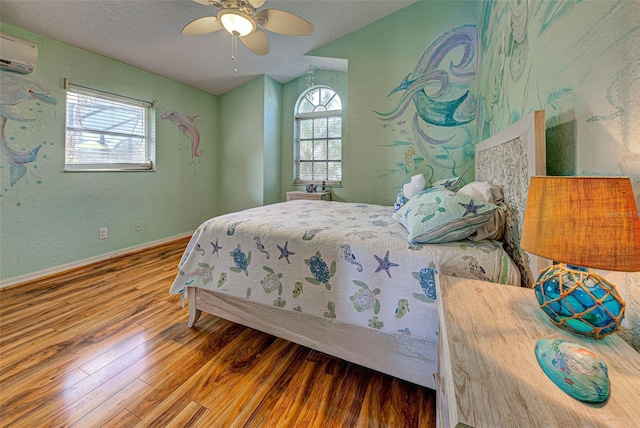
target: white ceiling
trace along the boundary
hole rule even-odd
[[[264,73],[282,83],[306,74],[310,66],[315,69],[346,70],[346,60],[304,56],[309,52],[400,9],[417,0],[269,0],[259,9],[276,8],[301,16],[316,26],[313,36],[288,36],[267,32],[271,47],[270,54],[258,57],[238,42],[236,62],[231,60],[231,36],[225,31],[194,37],[181,36],[181,30],[186,24],[196,18],[215,15],[218,9],[187,0],[3,0],[0,3],[0,20],[5,23],[106,56],[139,68],[193,86],[218,96]]]

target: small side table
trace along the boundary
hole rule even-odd
[[[438,427],[570,427],[640,427],[640,355],[615,333],[598,340],[571,334],[554,326],[538,305],[533,290],[441,275],[436,281],[439,326],[438,369],[436,376],[436,399]],[[548,378],[538,364],[535,353],[535,342],[542,337],[561,338],[586,347],[601,356],[607,364],[611,388],[608,400],[600,404],[583,403],[566,394]]]
[[[331,193],[327,191],[322,192],[291,191],[286,193],[286,201],[299,200],[320,200],[331,201]]]

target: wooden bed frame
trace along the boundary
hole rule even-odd
[[[395,334],[382,333],[378,330],[346,324],[292,311],[279,311],[275,316],[262,305],[251,301],[198,288],[188,287],[189,313],[188,326],[192,327],[204,312],[253,328],[336,357],[430,388],[435,389],[434,375],[437,362],[437,342],[417,337]],[[511,247],[508,251],[520,269],[524,286],[531,286],[532,271],[536,272],[546,261],[530,257],[520,249],[519,240],[528,187],[529,177],[533,175],[546,175],[545,158],[544,111],[536,111],[476,147],[476,173],[478,181],[488,181],[501,187],[510,210],[507,216],[507,223],[510,229],[507,238],[511,240]]]

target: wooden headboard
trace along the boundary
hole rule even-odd
[[[504,247],[520,270],[522,286],[532,288],[539,270],[551,264],[548,260],[527,253],[519,246],[530,177],[536,175],[546,175],[546,158],[545,113],[542,109],[532,113],[500,132],[476,145],[476,180],[489,182],[500,187],[503,192],[507,207]]]

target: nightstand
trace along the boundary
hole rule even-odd
[[[436,280],[439,324],[438,369],[436,377],[438,427],[571,427],[640,427],[640,354],[615,334],[596,340],[577,336],[553,326],[538,305],[533,290],[440,275]],[[557,337],[583,345],[600,355],[607,363],[611,389],[609,400],[601,404],[590,404],[579,401],[564,393],[544,374],[537,361],[534,350],[536,341],[543,337]]]
[[[286,193],[286,201],[297,200],[320,200],[331,201],[331,193],[327,191],[322,192],[291,191]]]

